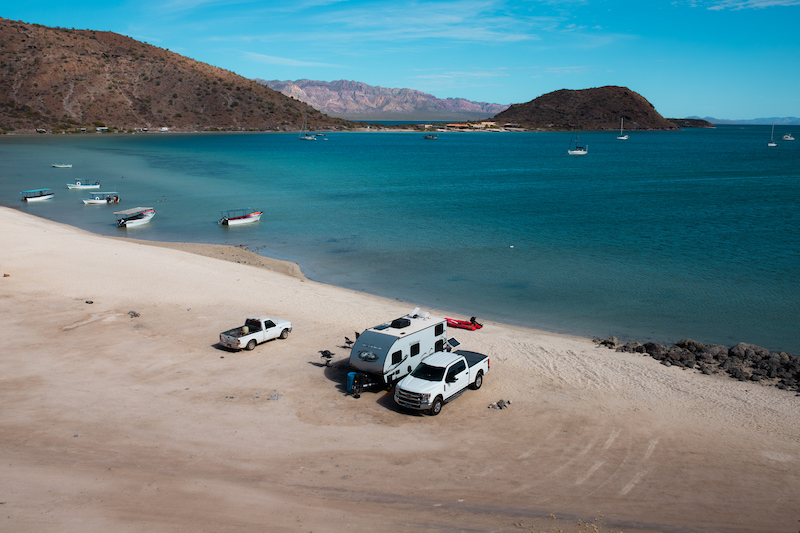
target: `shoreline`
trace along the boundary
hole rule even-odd
[[[748,348],[764,354],[764,358],[768,358],[767,352],[773,356],[785,355],[800,361],[800,356],[783,351],[774,351],[743,341],[731,346],[709,343],[701,343],[685,337],[670,343],[658,340],[626,338],[619,340],[613,335],[606,337],[584,335],[570,332],[568,327],[561,330],[539,328],[478,317],[482,323],[521,329],[536,334],[545,334],[586,341],[614,350],[648,356],[666,365],[674,365],[708,375],[728,373],[731,379],[760,381],[783,389],[773,370],[772,376],[765,372],[751,372],[761,359],[753,356],[744,361],[744,373],[740,370],[742,365],[740,360],[734,369],[720,366],[727,357],[719,357],[720,347],[744,352]],[[396,302],[405,302],[400,298],[352,289],[309,278],[297,263],[265,256],[248,249],[245,245],[235,245],[147,240],[98,234],[67,224],[63,224],[68,227],[100,237],[139,244],[176,250],[239,264],[249,265],[304,280]],[[443,316],[461,313],[457,311],[429,307],[434,313]],[[704,361],[702,351],[706,345],[717,359],[707,356]],[[691,349],[694,354],[687,359],[685,344],[699,346]],[[800,378],[796,378],[799,384],[790,386],[788,390],[800,390]],[[645,346],[656,350],[651,353],[645,350]],[[410,308],[417,307],[414,303],[408,302]],[[22,212],[12,207],[7,209]],[[738,359],[747,359],[741,354]],[[36,217],[58,224],[42,217]]]
[[[425,530],[583,530],[582,522],[631,533],[683,530],[755,532],[789,530],[798,518],[789,502],[800,500],[800,416],[795,396],[771,387],[690,373],[635,354],[611,351],[588,340],[489,322],[478,332],[457,332],[463,348],[490,355],[491,368],[481,389],[464,393],[435,418],[402,411],[386,393],[363,393],[359,400],[345,393],[348,354],[344,337],[409,312],[409,304],[303,279],[231,257],[223,261],[186,250],[107,237],[9,209],[0,209],[0,266],[4,274],[0,329],[9,342],[0,357],[0,450],[7,459],[0,466],[0,497],[8,530],[72,531],[139,529],[163,532],[235,529],[239,531],[326,531],[334,533],[382,528],[403,533]],[[291,320],[294,328],[288,339],[267,342],[251,352],[229,352],[217,346],[217,335],[256,311]],[[321,363],[321,350],[334,352],[332,368]],[[505,410],[486,408],[500,399],[514,402]]]

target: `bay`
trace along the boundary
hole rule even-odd
[[[568,157],[569,133],[440,133],[437,140],[425,140],[420,133],[379,132],[329,133],[315,142],[299,142],[295,134],[236,133],[52,136],[5,136],[0,139],[0,204],[101,234],[155,240],[241,245],[267,256],[296,261],[311,279],[410,302],[409,307],[437,307],[463,319],[470,316],[572,334],[673,343],[684,337],[728,345],[745,342],[800,354],[800,175],[800,146],[794,141],[767,148],[770,126],[723,126],[676,132],[631,132],[629,141],[617,141],[615,132],[581,132],[581,144],[589,144],[588,156]],[[79,201],[87,192],[66,190],[66,183],[79,179],[99,179],[103,190],[119,191],[123,203],[113,206],[85,206]],[[155,206],[157,215],[149,225],[125,230],[115,227],[113,211],[138,206]],[[265,211],[259,224],[237,227],[217,226],[220,210],[251,206]],[[53,187],[56,199],[38,204],[22,204],[19,190]],[[72,169],[51,168],[57,162],[73,163]]]

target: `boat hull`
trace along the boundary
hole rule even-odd
[[[39,196],[33,197],[24,197],[22,200],[25,202],[37,202],[42,201],[49,200],[54,198],[54,194],[48,194],[46,195]]]
[[[568,154],[576,156],[587,155],[588,151],[586,150],[568,150]]]
[[[140,226],[149,223],[155,215],[154,211],[150,212],[146,212],[142,214],[131,217],[126,217],[118,218],[117,221],[118,227],[123,227],[127,228]]]
[[[260,220],[262,213],[258,213],[242,217],[224,218],[218,222],[222,225],[234,226],[235,225],[242,225],[257,222]]]
[[[468,321],[446,318],[446,320],[448,327],[451,327],[473,331],[480,329],[484,326],[476,322]]]
[[[72,168],[72,164],[53,164],[52,167],[55,168]]]
[[[101,187],[100,183],[96,183],[82,184],[81,182],[77,182],[73,184],[67,184],[68,189],[98,189]]]

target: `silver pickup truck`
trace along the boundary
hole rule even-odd
[[[221,345],[227,348],[238,350],[244,349],[249,350],[253,350],[256,345],[275,338],[286,339],[291,331],[292,327],[291,322],[280,319],[275,319],[264,316],[248,316],[244,325],[224,332],[219,335],[219,341]]]

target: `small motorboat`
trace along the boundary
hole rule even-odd
[[[447,318],[445,319],[448,326],[456,328],[469,330],[474,331],[483,327],[484,326],[476,321],[476,317],[472,317],[469,321]]]
[[[138,207],[114,213],[118,227],[133,227],[149,223],[155,214],[154,208],[148,207]]]
[[[100,185],[99,181],[77,181],[74,183],[68,183],[67,185],[68,189],[99,189],[101,185]]]
[[[37,189],[33,190],[21,191],[23,202],[32,202],[48,200],[54,198],[54,194],[51,189]]]
[[[52,167],[55,168],[72,168],[72,164],[62,163],[55,163],[57,164],[52,164]]]
[[[791,133],[787,133],[782,136],[782,140],[787,141],[794,141],[795,139],[792,135]]]
[[[430,140],[434,140],[438,139],[438,135],[432,134],[428,134],[424,135],[424,138]]]
[[[96,192],[92,197],[88,198],[82,198],[83,203],[88,205],[109,204],[115,203],[119,203],[119,192]]]
[[[251,223],[259,221],[263,213],[264,212],[249,208],[245,208],[243,209],[230,209],[232,210],[221,211],[222,217],[218,222],[219,225],[239,225]]]

